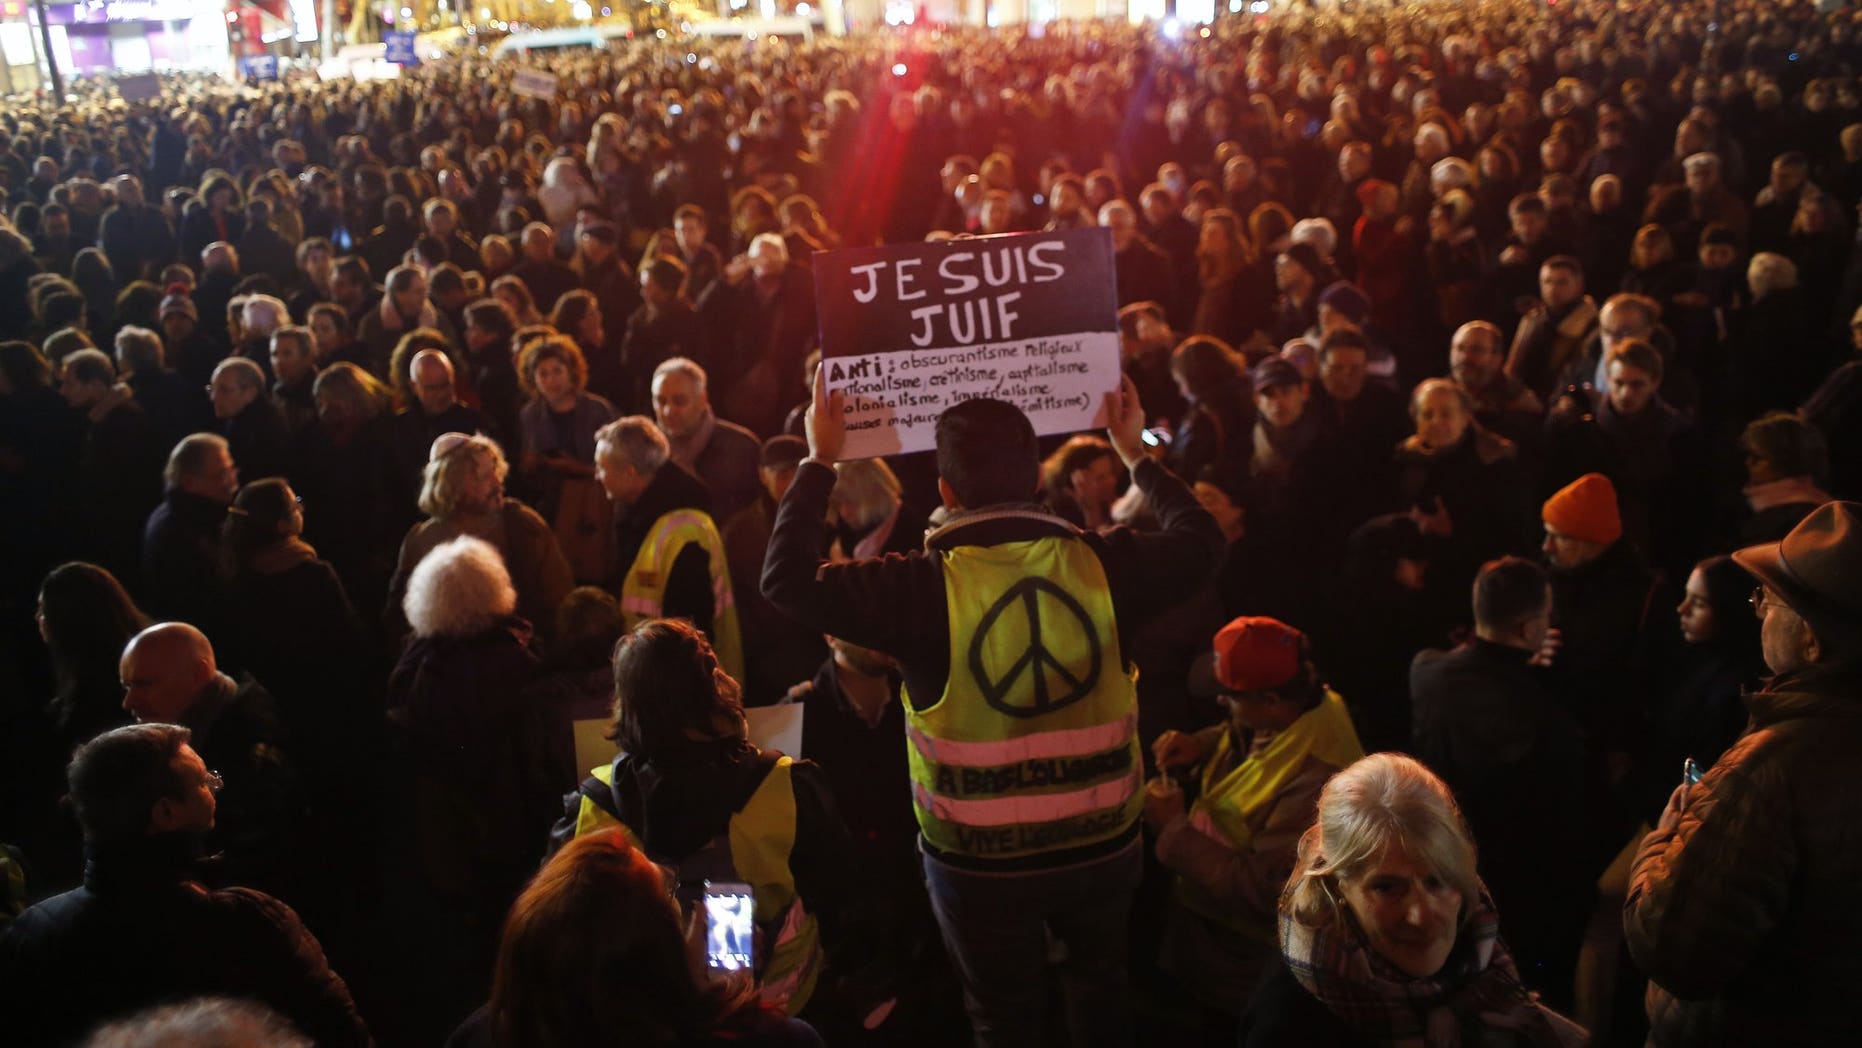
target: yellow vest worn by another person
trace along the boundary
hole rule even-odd
[[[622,582],[620,601],[627,629],[663,615],[666,585],[675,560],[688,543],[698,543],[709,556],[709,570],[713,601],[713,618],[709,639],[723,669],[736,681],[744,680],[743,650],[739,625],[721,536],[709,515],[698,509],[684,508],[670,511],[655,521]]]
[[[1251,820],[1303,771],[1309,758],[1339,771],[1364,755],[1346,704],[1338,694],[1327,689],[1321,702],[1267,742],[1261,754],[1235,761],[1233,732],[1224,730],[1203,771],[1200,794],[1192,805],[1187,818],[1194,829],[1238,852],[1250,850],[1253,838]],[[1215,902],[1202,887],[1181,875],[1176,879],[1178,899],[1196,913],[1262,941],[1277,943],[1276,916],[1270,913],[1255,919]]]
[[[1076,538],[1059,536],[988,546],[963,546],[936,553],[942,559],[951,646],[946,690],[936,703],[919,711],[906,695],[908,748],[915,811],[926,842],[940,852],[973,859],[1009,860],[1104,842],[1130,830],[1140,815],[1142,763],[1136,727],[1135,675],[1123,666],[1109,588],[1101,562],[1088,545]]]
[[[757,973],[759,994],[763,1000],[793,1016],[806,1006],[817,983],[822,963],[818,924],[800,900],[788,862],[796,838],[796,805],[791,773],[794,760],[782,755],[741,809],[732,814],[728,824],[729,859],[736,879],[751,885],[755,900],[755,920],[771,947],[766,958],[760,955]],[[649,852],[633,830],[584,793],[577,812],[574,833],[576,837],[618,826],[643,853]],[[613,764],[593,768],[592,776],[611,787],[614,774]]]

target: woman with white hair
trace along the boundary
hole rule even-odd
[[[1379,753],[1363,758],[1329,779],[1320,796],[1317,820],[1300,840],[1297,864],[1279,903],[1279,944],[1284,965],[1269,974],[1243,1020],[1240,1042],[1245,1047],[1290,1045],[1540,1046],[1550,1048],[1586,1043],[1586,1031],[1541,1005],[1524,985],[1499,933],[1499,916],[1476,871],[1475,845],[1447,786],[1419,762],[1400,754]]]
[[[415,525],[404,538],[390,588],[387,616],[391,624],[400,619],[404,595],[410,591],[412,575],[434,549],[463,535],[481,539],[501,557],[515,591],[515,612],[539,628],[552,621],[554,611],[575,583],[572,573],[548,524],[534,509],[504,495],[503,485],[510,468],[496,442],[485,436],[447,433],[433,443],[418,506],[429,518]]]
[[[388,868],[410,872],[408,898],[388,898],[386,912],[398,914],[421,955],[410,991],[436,1011],[443,1002],[454,1020],[471,1009],[480,990],[475,974],[489,970],[502,917],[542,857],[559,799],[575,785],[569,727],[561,708],[529,701],[524,690],[537,672],[529,625],[513,614],[518,597],[498,551],[482,539],[461,535],[433,548],[412,572],[401,604],[413,631],[388,681],[386,706],[392,744]]]

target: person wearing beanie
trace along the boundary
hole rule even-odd
[[[1160,966],[1204,1005],[1239,1016],[1274,957],[1276,904],[1294,863],[1297,841],[1316,816],[1318,795],[1326,780],[1361,757],[1363,750],[1345,702],[1321,677],[1305,633],[1273,617],[1243,616],[1224,625],[1190,671],[1190,693],[1221,704],[1224,722],[1197,732],[1165,731],[1151,747],[1161,776],[1147,786],[1144,812],[1159,862],[1175,874],[1175,887],[1165,920]],[[1194,775],[1200,787],[1188,805],[1180,781]]]
[[[1272,343],[1279,344],[1303,336],[1318,326],[1318,291],[1324,286],[1331,271],[1317,250],[1309,243],[1290,243],[1274,260],[1274,277],[1279,296],[1274,309]]]
[[[196,389],[202,388],[210,381],[213,368],[224,355],[223,348],[215,345],[200,328],[198,307],[184,284],[170,284],[158,310],[166,362]]]
[[[1322,331],[1328,331],[1342,322],[1361,329],[1368,320],[1371,305],[1367,296],[1349,281],[1339,280],[1325,287],[1320,293],[1317,300],[1319,324]]]
[[[1587,473],[1561,489],[1545,502],[1542,510],[1545,532],[1543,551],[1554,570],[1575,570],[1603,555],[1623,534],[1615,487],[1609,478],[1599,473]]]
[[[1542,547],[1552,591],[1550,662],[1555,691],[1584,727],[1588,752],[1606,766],[1627,765],[1635,710],[1642,708],[1641,679],[1649,653],[1645,640],[1654,622],[1654,609],[1670,608],[1675,602],[1669,594],[1656,592],[1659,582],[1634,544],[1624,539],[1615,486],[1607,476],[1589,472],[1558,491],[1542,505],[1545,539]],[[1599,797],[1584,822],[1590,835],[1586,853],[1599,874],[1625,845],[1636,818],[1627,799]]]

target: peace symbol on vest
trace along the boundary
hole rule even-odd
[[[1101,670],[1102,651],[1095,625],[1083,606],[1068,592],[1045,578],[1027,577],[1012,585],[983,615],[970,641],[968,664],[985,701],[995,710],[1013,717],[1036,717],[1059,710],[1091,694]],[[984,647],[993,629],[1005,624],[1004,616],[1015,612],[1026,617],[1028,642],[1027,649],[999,676],[992,676],[984,658]],[[1048,650],[1047,637],[1077,630],[1086,639],[1091,662],[1083,676],[1078,674]],[[1054,608],[1064,612],[1056,622],[1052,615]],[[1010,703],[1011,694],[1026,704]],[[1044,623],[1044,607],[1050,613]]]

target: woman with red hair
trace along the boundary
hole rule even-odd
[[[824,1043],[809,1025],[761,1002],[753,982],[743,978],[712,979],[705,966],[703,913],[684,914],[664,870],[631,844],[623,830],[611,829],[576,837],[545,864],[513,906],[506,921],[489,1003],[466,1021],[449,1041],[449,1048],[580,1048],[598,1045],[764,1048],[804,1048]]]

